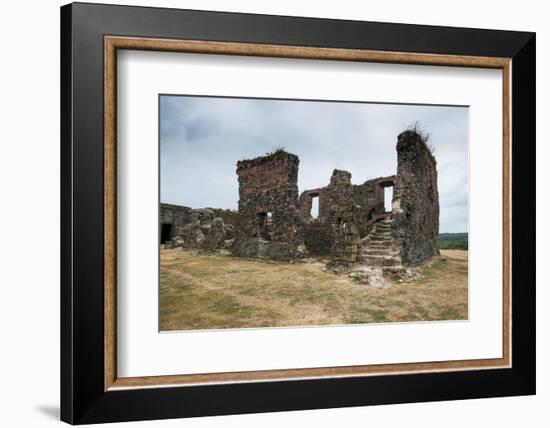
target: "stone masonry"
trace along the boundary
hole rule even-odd
[[[392,223],[392,234],[396,242],[403,263],[407,265],[415,265],[440,253],[438,240],[439,230],[439,200],[438,193],[436,160],[420,136],[412,131],[405,131],[398,136],[397,151],[398,165],[393,198]]]
[[[238,221],[236,227],[234,244],[232,250],[235,255],[252,258],[267,258],[277,260],[290,260],[301,257],[305,252],[305,247],[303,241],[303,229],[304,219],[298,208],[298,188],[297,184],[299,161],[298,156],[279,150],[268,155],[248,160],[242,160],[237,163],[237,173],[239,185]]]
[[[306,190],[298,195],[299,158],[281,149],[257,158],[238,161],[236,171],[239,187],[238,211],[209,208],[199,209],[161,203],[161,242],[168,246],[178,246],[209,251],[228,250],[235,256],[282,261],[293,261],[309,254],[329,256],[332,265],[354,265],[369,268],[383,267],[384,271],[417,265],[439,254],[438,238],[439,232],[439,205],[436,161],[421,135],[410,129],[398,135],[397,147],[397,175],[376,178],[357,185],[351,183],[351,172],[335,169],[327,186]],[[384,190],[388,187],[394,187],[390,210],[386,211]],[[318,216],[314,219],[311,214],[313,198],[318,198],[319,206]]]
[[[357,207],[353,199],[352,194],[351,175],[348,171],[334,170],[329,184],[325,189],[323,193],[323,202],[325,209],[323,220],[329,223],[333,232],[333,243],[331,247],[331,254],[333,262],[350,263],[354,263],[356,260],[360,242],[359,230],[356,225]]]
[[[237,220],[237,211],[209,208],[193,209],[189,207],[160,203],[160,243],[170,247],[181,247],[191,249],[203,249],[207,251],[212,251],[218,249],[222,249],[232,245],[234,236],[235,225]],[[215,225],[215,231],[223,230],[223,234],[222,239],[216,239],[212,238],[205,242],[213,225]],[[214,241],[216,245],[212,246]]]
[[[305,231],[306,243],[313,242],[314,253],[331,255],[333,261],[350,262],[371,266],[414,266],[439,254],[438,238],[439,232],[439,208],[436,161],[420,135],[413,131],[405,131],[398,136],[398,142],[396,147],[398,166],[396,175],[376,178],[359,185],[348,183],[351,176],[347,171],[334,170],[329,186],[303,191],[299,198],[300,210],[306,218]],[[386,211],[384,201],[384,191],[385,187],[393,187],[392,211]],[[334,221],[335,207],[340,211],[342,220],[346,218],[347,229],[336,227]],[[313,219],[310,214],[313,197],[319,197],[319,213],[317,218]],[[356,237],[358,232],[361,241],[356,250]],[[313,239],[321,233],[324,239]],[[332,233],[325,233],[330,225]]]

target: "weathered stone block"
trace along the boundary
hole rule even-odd
[[[219,249],[223,247],[224,240],[225,230],[224,224],[222,219],[218,217],[212,220],[211,226],[202,244],[202,248],[207,251],[213,251]]]

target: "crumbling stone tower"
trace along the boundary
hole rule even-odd
[[[267,258],[277,260],[290,260],[300,256],[305,253],[305,247],[302,239],[303,219],[297,207],[298,197],[298,188],[297,184],[299,161],[298,156],[279,150],[268,155],[248,160],[242,160],[237,163],[237,171],[239,186],[238,220],[235,232],[235,240],[232,251],[235,255],[253,258]]]
[[[335,169],[331,177],[329,185],[324,189],[324,201],[326,212],[326,219],[332,228],[334,240],[331,250],[331,254],[333,262],[354,263],[356,260],[360,242],[359,231],[355,222],[355,212],[357,208],[352,196],[351,174],[349,172]]]
[[[420,135],[413,131],[405,131],[398,136],[397,150],[398,164],[393,196],[392,223],[392,235],[397,245],[402,262],[406,265],[416,265],[434,256],[439,254],[439,199],[438,195],[436,162],[435,158]]]

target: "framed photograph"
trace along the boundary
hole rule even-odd
[[[75,3],[61,8],[61,190],[62,194],[61,371],[61,420],[75,424],[535,394],[535,39],[533,33]]]

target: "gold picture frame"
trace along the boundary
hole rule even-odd
[[[104,40],[104,280],[104,368],[104,391],[119,389],[267,381],[349,377],[507,368],[511,367],[512,358],[511,279],[512,274],[511,259],[512,240],[511,230],[512,206],[511,202],[512,180],[511,149],[511,101],[512,58],[479,56],[431,54],[298,46],[152,38],[115,36],[105,35]],[[371,365],[215,373],[138,377],[118,377],[116,367],[116,203],[116,119],[117,51],[121,49],[221,55],[232,55],[346,61],[485,68],[502,70],[502,87],[503,103],[502,114],[503,132],[502,136],[503,156],[503,285],[502,358]]]

